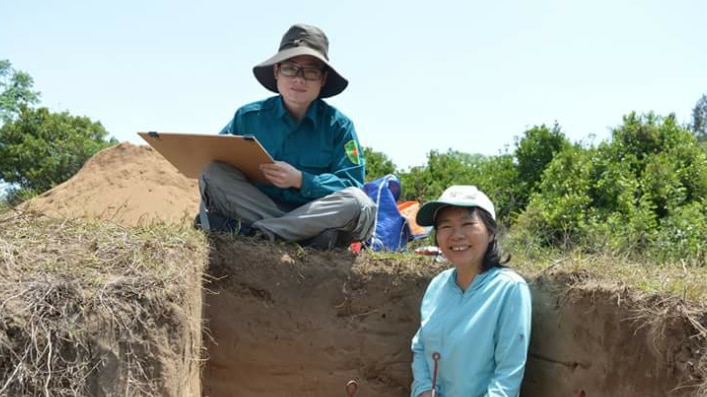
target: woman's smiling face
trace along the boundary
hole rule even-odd
[[[464,267],[481,269],[485,253],[494,236],[489,230],[483,220],[478,214],[479,209],[463,207],[448,206],[441,209],[435,218],[437,243],[445,257],[457,267]]]

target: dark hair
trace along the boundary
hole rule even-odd
[[[498,226],[496,222],[488,212],[478,207],[470,207],[468,209],[470,215],[476,214],[482,220],[489,232],[493,234],[493,239],[490,241],[483,258],[481,271],[482,273],[494,267],[505,267],[504,265],[509,262],[511,258],[511,254],[506,252],[502,254],[498,246],[498,233],[497,235]],[[434,228],[436,245],[440,245],[437,242],[437,226],[435,222]]]

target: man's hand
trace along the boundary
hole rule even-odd
[[[277,161],[273,163],[260,164],[260,168],[267,180],[271,182],[274,185],[280,188],[286,188],[293,187],[298,189],[301,188],[302,178],[302,172],[285,162]]]
[[[432,391],[430,390],[431,391],[426,391],[419,394],[418,397],[432,397]]]

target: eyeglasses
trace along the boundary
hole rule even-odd
[[[288,63],[280,63],[278,69],[279,73],[287,77],[295,77],[300,74],[305,80],[315,81],[313,80],[320,80],[325,70],[324,68],[304,67],[298,65],[294,63]]]

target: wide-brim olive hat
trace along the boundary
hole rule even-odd
[[[303,24],[296,24],[289,28],[282,38],[278,52],[270,58],[254,67],[253,72],[257,80],[267,89],[277,93],[277,83],[273,71],[273,66],[288,59],[299,56],[308,55],[318,59],[326,65],[327,77],[326,83],[321,89],[319,97],[324,98],[335,96],[343,91],[349,83],[329,62],[328,53],[329,43],[326,35],[322,30],[314,26]]]
[[[438,200],[428,202],[421,206],[416,215],[416,223],[421,226],[434,226],[437,214],[443,208],[448,206],[467,207],[477,207],[489,213],[494,220],[496,219],[495,209],[493,204],[486,194],[479,190],[476,186],[470,185],[453,185],[444,191]]]

